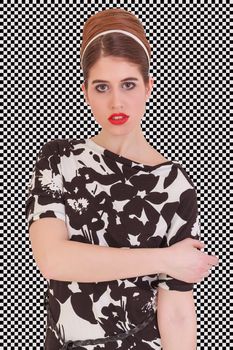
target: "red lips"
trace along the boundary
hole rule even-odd
[[[123,113],[115,113],[111,115],[110,115],[108,119],[110,119],[115,116],[118,116],[129,117],[129,116]]]

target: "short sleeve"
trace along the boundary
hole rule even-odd
[[[185,190],[180,197],[180,201],[177,209],[171,221],[171,224],[167,232],[166,237],[167,246],[170,246],[184,239],[189,237],[193,239],[200,239],[200,229],[198,208],[197,201],[196,191],[194,187]],[[173,278],[167,274],[161,273],[159,276],[159,281],[158,286],[165,289],[169,290],[186,291],[192,290],[194,283],[189,283]]]
[[[52,217],[61,219],[65,221],[65,208],[63,192],[63,185],[61,169],[61,158],[59,154],[59,145],[56,139],[50,141],[43,145],[38,154],[34,166],[32,175],[27,187],[26,196],[26,202],[25,207],[26,217],[29,229],[33,222],[41,218],[48,217]]]

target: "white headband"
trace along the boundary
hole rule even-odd
[[[81,63],[81,68],[82,66],[82,62],[85,52],[87,48],[93,40],[94,40],[98,37],[104,34],[110,33],[113,32],[118,32],[122,33],[131,37],[135,40],[142,46],[146,53],[148,59],[149,65],[150,63],[150,58],[147,50],[145,46],[139,38],[133,34],[129,32],[123,30],[113,29],[114,30],[109,30],[102,32],[98,34],[93,38],[91,39],[85,48],[82,54]]]

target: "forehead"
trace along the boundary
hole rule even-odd
[[[107,56],[109,57],[101,57],[90,70],[89,77],[91,81],[96,80],[107,81],[105,82],[114,81],[121,81],[125,80],[129,78],[133,78],[138,80],[142,79],[137,65],[133,63],[126,60],[125,58],[119,57]]]

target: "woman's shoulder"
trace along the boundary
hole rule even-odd
[[[143,153],[143,157],[140,161],[145,164],[147,164],[153,166],[168,162],[169,160],[167,159],[161,154],[151,145],[150,144],[144,149]]]
[[[42,151],[59,151],[59,149],[64,149],[71,148],[75,145],[81,143],[81,144],[85,142],[84,141],[83,139],[65,138],[56,138],[49,140],[42,145],[41,148]]]
[[[182,164],[180,161],[176,161],[174,162],[180,171],[180,175],[181,173],[183,177],[196,191],[196,187],[193,181],[192,177],[189,173],[189,170],[187,170],[187,166]]]

